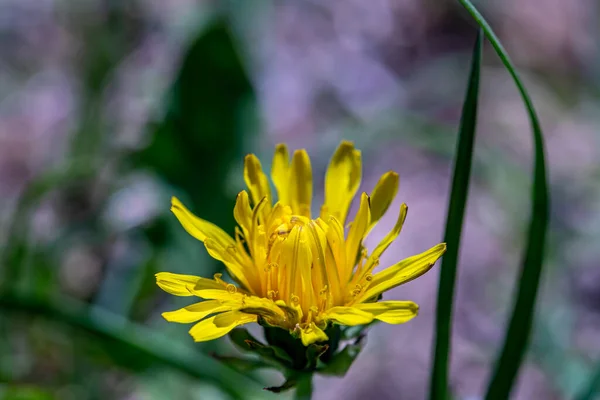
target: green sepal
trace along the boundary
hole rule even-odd
[[[260,343],[251,341],[247,341],[246,343],[251,350],[262,357],[276,361],[288,368],[292,366],[293,362],[292,358],[282,349],[276,346],[270,346],[264,345]]]
[[[295,387],[297,383],[297,379],[294,377],[290,377],[280,386],[268,387],[266,387],[263,389],[274,393],[280,393],[291,389]]]
[[[263,388],[266,390],[276,393],[280,393],[293,388],[297,389],[294,398],[298,400],[310,400],[312,397],[312,381],[313,373],[311,372],[290,371],[286,376],[286,381],[280,386]]]
[[[341,351],[333,355],[327,364],[322,368],[317,371],[323,375],[328,375],[341,377],[345,375],[359,354],[363,347],[362,340],[362,335],[357,341],[344,347]]]
[[[306,370],[315,370],[318,362],[323,355],[327,352],[330,346],[326,344],[322,345],[315,344],[311,344],[311,345],[307,347],[306,352],[307,363],[305,367]]]
[[[306,348],[302,343],[300,339],[293,336],[288,330],[275,327],[269,327],[265,326],[264,329],[265,337],[270,346],[276,347],[284,350],[289,356],[293,360],[291,369],[298,370],[303,370],[307,362],[306,355]]]
[[[234,344],[243,351],[251,352],[258,355],[262,360],[273,362],[280,366],[287,368],[292,368],[294,363],[292,357],[283,349],[277,346],[264,344],[255,338],[244,328],[236,328],[229,333],[229,336]]]
[[[249,347],[247,341],[255,342],[260,344],[261,342],[249,333],[247,329],[243,328],[234,328],[228,335],[235,346],[237,346],[240,350],[244,351],[248,351]]]
[[[380,322],[379,320],[373,320],[372,322],[363,325],[349,326],[342,330],[342,335],[341,333],[342,340],[347,340],[358,339],[366,335],[366,330],[376,324]]]

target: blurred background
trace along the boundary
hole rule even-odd
[[[307,149],[312,156],[316,204],[322,200],[323,173],[340,139],[353,140],[363,155],[363,190],[371,191],[380,174],[392,169],[401,175],[399,196],[369,239],[371,247],[393,226],[400,202],[407,202],[410,211],[403,233],[382,258],[382,267],[441,242],[458,124],[476,29],[464,11],[452,2],[412,0],[278,1],[108,0],[1,0],[0,7],[0,399],[276,399],[261,387],[282,384],[283,378],[273,373],[239,373],[214,360],[209,354],[236,355],[228,339],[195,345],[187,333],[189,326],[166,323],[159,313],[189,304],[191,299],[166,295],[155,285],[154,273],[164,271],[210,276],[222,267],[209,258],[201,243],[186,234],[169,211],[169,196],[177,195],[198,215],[232,232],[234,196],[243,188],[242,169],[244,154],[254,151],[268,170],[276,142]],[[508,0],[501,2],[483,0],[475,2],[496,30],[518,66],[538,110],[546,137],[552,197],[552,215],[546,262],[531,347],[513,395],[515,399],[570,399],[586,383],[600,357],[600,145],[599,5],[596,1]],[[529,217],[532,145],[528,121],[518,92],[490,46],[485,47],[477,141],[456,294],[451,381],[457,400],[481,397],[504,332]],[[369,333],[366,347],[345,378],[316,378],[315,399],[425,399],[428,385],[438,275],[436,270],[386,295],[388,299],[412,299],[421,305],[420,317],[403,326],[377,325]]]

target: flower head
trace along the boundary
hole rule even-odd
[[[418,305],[410,301],[377,301],[383,292],[414,279],[427,272],[445,251],[446,244],[439,244],[424,252],[401,261],[375,274],[381,255],[400,233],[407,213],[407,206],[402,204],[394,227],[370,253],[362,242],[387,210],[398,190],[399,176],[394,172],[388,172],[381,177],[370,196],[365,193],[361,194],[359,208],[351,223],[346,224],[347,215],[361,179],[361,153],[349,142],[342,142],[333,156],[325,177],[325,198],[318,217],[311,216],[312,186],[312,172],[309,158],[305,150],[296,150],[290,160],[286,145],[277,145],[272,165],[271,177],[277,192],[277,203],[272,195],[269,182],[257,157],[251,154],[245,157],[244,177],[249,193],[243,191],[238,194],[233,214],[238,224],[233,238],[215,225],[195,216],[177,199],[173,197],[171,209],[187,232],[202,242],[211,256],[223,263],[235,284],[225,282],[218,273],[213,279],[162,272],[156,275],[158,285],[164,290],[177,296],[196,296],[205,300],[179,310],[162,313],[165,319],[172,322],[188,323],[197,322],[189,332],[196,341],[205,341],[221,337],[239,325],[257,321],[288,330],[292,335],[299,336],[304,346],[328,340],[325,329],[329,323],[351,326],[370,323],[375,319],[392,324],[405,323],[417,315]]]

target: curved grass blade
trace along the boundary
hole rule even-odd
[[[526,349],[531,330],[537,294],[543,263],[544,247],[549,215],[549,196],[547,184],[544,150],[544,141],[541,127],[531,100],[504,48],[490,26],[469,0],[458,0],[463,7],[468,11],[482,29],[516,84],[525,104],[530,121],[534,140],[534,171],[532,197],[532,208],[526,248],[520,274],[518,293],[502,349],[486,393],[486,400],[503,399],[508,399]]]
[[[470,75],[461,117],[455,162],[444,239],[447,244],[447,251],[442,260],[437,301],[434,361],[430,384],[430,400],[445,400],[448,396],[448,378],[452,308],[462,227],[467,200],[476,126],[482,47],[483,32],[479,29],[473,52]]]
[[[600,393],[600,363],[599,361],[594,372],[590,378],[589,382],[579,394],[575,398],[575,400],[592,400],[595,398],[596,394]]]

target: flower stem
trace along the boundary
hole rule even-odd
[[[313,388],[312,381],[312,373],[307,373],[298,376],[297,381],[296,389],[295,400],[310,400],[312,397]]]

